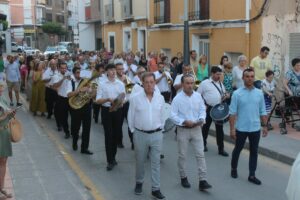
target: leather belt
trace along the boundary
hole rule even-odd
[[[142,130],[135,128],[137,130],[144,133],[150,134],[158,132],[162,130],[161,128],[158,128],[154,130],[147,130],[149,131]]]

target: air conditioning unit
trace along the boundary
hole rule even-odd
[[[137,29],[137,23],[135,22],[131,22],[131,29]]]

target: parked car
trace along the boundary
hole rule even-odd
[[[63,46],[67,49],[69,53],[73,53],[74,49],[74,43],[70,42],[62,41],[64,42],[60,42],[59,41],[58,46]]]
[[[60,54],[68,54],[69,53],[68,49],[64,46],[57,46],[58,50]]]
[[[24,48],[23,46],[19,45],[15,42],[12,42],[11,45],[11,50],[14,52],[21,52],[19,53],[23,52]]]
[[[40,50],[32,48],[33,47],[26,47],[25,46],[24,51],[27,55],[32,55],[41,53],[40,52]]]
[[[54,54],[59,53],[58,48],[55,46],[48,46],[45,51],[44,54],[46,56],[51,55],[49,54]]]

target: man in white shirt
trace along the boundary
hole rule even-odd
[[[84,70],[88,68],[88,64],[84,61],[84,57],[83,56],[79,56],[78,60],[81,70]]]
[[[125,74],[127,74],[130,79],[133,80],[134,76],[136,75],[137,69],[138,67],[134,64],[133,63],[133,59],[131,58],[127,58],[126,63],[124,63],[124,70]]]
[[[187,74],[191,73],[192,68],[190,67],[192,66],[188,65],[184,64],[182,67],[182,70],[183,74],[179,74],[177,75],[173,84],[173,86],[177,92],[178,94],[181,90],[182,92],[182,85],[181,80],[182,76]]]
[[[224,85],[221,83],[220,79],[222,75],[222,69],[216,66],[215,66],[211,68],[211,78],[207,79],[202,82],[201,83],[197,91],[201,94],[207,106],[206,115],[206,122],[203,127],[202,129],[202,133],[204,142],[204,151],[207,151],[207,141],[208,134],[212,120],[211,116],[210,115],[210,111],[212,107],[220,103],[225,99],[223,98],[228,98]],[[216,136],[218,148],[219,155],[226,157],[228,157],[228,153],[224,151],[224,136],[223,125],[219,124],[215,124],[216,130]]]
[[[168,71],[164,71],[164,66],[165,64],[161,62],[161,63],[158,64],[158,71],[154,72],[155,77],[156,79],[156,83],[160,91],[164,98],[166,103],[169,103],[171,95],[171,88],[170,88],[173,83],[172,77]],[[168,80],[169,81],[171,82],[169,86]]]
[[[71,123],[71,133],[73,141],[72,146],[73,150],[76,151],[78,147],[77,144],[79,136],[79,131],[82,123],[82,134],[81,153],[83,154],[92,155],[93,153],[88,149],[89,145],[90,136],[91,120],[91,101],[92,103],[91,99],[90,101],[78,109],[73,109],[70,105]],[[79,87],[83,80],[80,76],[80,68],[78,67],[74,67],[72,71],[75,78],[68,82],[68,85],[66,91],[68,98],[70,98],[74,96],[79,94],[81,92],[87,92],[92,93],[92,89],[87,86],[82,86],[80,89]]]
[[[53,78],[53,88],[57,90],[58,98],[54,108],[55,116],[57,116],[59,123],[60,126],[61,124],[65,134],[65,138],[68,139],[70,136],[68,121],[68,117],[69,107],[67,92],[67,88],[70,81],[70,76],[66,73],[67,71],[67,64],[65,63],[61,63],[59,68],[60,72],[59,74],[55,74]],[[60,127],[57,128],[60,129]]]
[[[51,60],[50,60],[48,68],[46,69],[42,75],[42,79],[45,83],[46,88],[45,91],[45,99],[47,108],[47,112],[48,114],[47,119],[51,119],[51,117],[53,113],[54,106],[57,100],[57,92],[53,87],[53,77],[59,73],[57,70],[57,64],[55,60],[53,59]],[[60,127],[59,122],[56,116],[55,116],[57,127]]]
[[[160,156],[162,147],[163,139],[162,129],[164,125],[163,114],[162,116],[164,101],[163,96],[158,93],[154,92],[155,84],[155,77],[153,73],[144,73],[142,79],[144,90],[135,95],[130,99],[130,103],[128,115],[128,124],[131,131],[134,132],[134,140],[136,156],[136,179],[135,194],[139,195],[142,194],[142,185],[144,181],[144,166],[148,151],[150,151],[151,169],[152,191],[152,196],[158,199],[165,199],[164,195],[161,194],[160,189]]]
[[[98,87],[96,101],[98,104],[102,104],[101,118],[102,118],[105,135],[105,144],[107,163],[108,163],[107,167],[107,171],[111,171],[117,164],[115,157],[117,152],[117,143],[118,137],[121,132],[122,126],[122,107],[117,109],[116,111],[110,112],[109,110],[112,105],[117,97],[122,94],[125,94],[125,88],[124,84],[120,81],[116,79],[116,69],[114,64],[108,64],[105,68],[107,75],[107,79],[101,82],[101,86]]]
[[[95,68],[95,69],[100,75],[99,77],[94,80],[94,81],[97,85],[97,87],[101,87],[101,82],[106,79],[106,75],[104,73],[105,69],[104,71],[104,64],[97,64]],[[98,121],[100,110],[100,105],[98,104],[94,101],[93,104],[93,116],[95,123],[98,123]]]
[[[206,113],[206,108],[203,100],[200,94],[193,91],[194,83],[194,77],[188,73],[187,75],[183,75],[181,80],[183,88],[183,91],[179,92],[173,100],[171,107],[171,118],[173,122],[177,125],[177,139],[179,151],[178,159],[178,163],[179,171],[181,179],[181,183],[184,188],[190,188],[191,186],[188,180],[185,170],[185,164],[187,151],[189,141],[193,145],[196,155],[197,164],[199,179],[199,188],[201,191],[212,187],[207,182],[207,175],[206,164],[204,154],[203,138],[201,132],[201,126],[205,123]]]

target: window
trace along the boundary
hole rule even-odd
[[[61,7],[63,11],[64,9],[64,1],[61,1]]]
[[[154,23],[156,24],[169,23],[170,21],[170,0],[154,0],[154,7],[155,5],[154,12]]]
[[[194,20],[205,20],[209,19],[209,0],[189,0],[189,20],[193,21]]]
[[[52,14],[50,13],[46,13],[46,21],[51,22],[52,22]]]
[[[64,23],[64,16],[62,15],[56,15],[56,21],[60,23]]]
[[[132,16],[132,0],[123,0],[122,3],[122,17],[124,18],[128,18]]]
[[[51,6],[52,6],[52,0],[46,0],[46,5]]]

